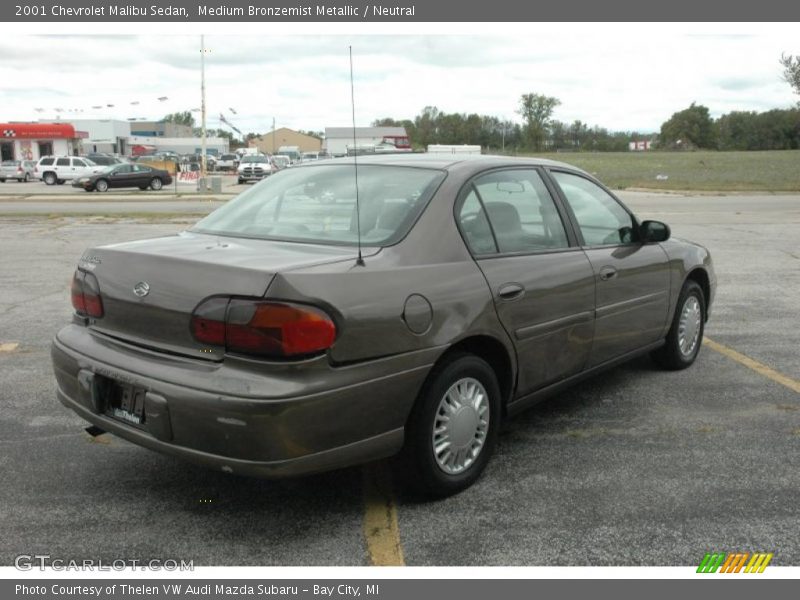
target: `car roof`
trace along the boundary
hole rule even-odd
[[[557,167],[585,173],[582,169],[566,163],[537,157],[515,157],[496,155],[483,155],[424,153],[393,153],[389,154],[376,154],[360,155],[356,157],[358,165],[388,165],[431,168],[449,170],[462,169],[479,171],[494,167],[513,166],[538,166]],[[354,157],[344,157],[327,160],[322,164],[350,164],[354,163]],[[297,168],[315,168],[314,165],[301,165]]]

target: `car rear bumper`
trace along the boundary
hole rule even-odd
[[[318,380],[304,385],[310,392],[278,397],[279,392],[286,389],[285,382],[259,374],[263,390],[279,390],[274,396],[260,392],[261,398],[241,392],[253,390],[252,373],[243,377],[236,394],[224,392],[219,382],[231,381],[225,364],[167,356],[157,358],[150,351],[137,352],[124,344],[116,347],[77,324],[64,328],[53,341],[51,352],[57,383],[57,396],[60,402],[94,425],[137,444],[227,472],[263,477],[280,477],[329,470],[393,455],[402,447],[404,425],[416,397],[440,349],[415,352],[354,367],[313,369],[309,372]],[[111,416],[96,382],[108,379],[145,390],[144,423],[136,426]],[[308,376],[299,367],[297,378]]]

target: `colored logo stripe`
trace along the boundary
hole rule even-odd
[[[716,573],[718,569],[720,573],[739,573],[744,568],[744,573],[763,573],[773,557],[773,553],[740,553],[720,553],[706,553],[697,569],[697,573]],[[746,567],[744,566],[748,558],[750,559]]]

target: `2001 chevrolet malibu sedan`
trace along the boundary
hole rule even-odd
[[[328,161],[281,171],[175,236],[91,248],[81,257],[72,284],[73,322],[57,333],[51,350],[60,401],[97,427],[141,445],[233,473],[267,476],[293,475],[338,468],[403,452],[416,481],[430,494],[446,496],[476,481],[491,456],[502,420],[578,380],[648,351],[664,368],[681,369],[694,363],[716,287],[710,254],[700,245],[672,238],[667,224],[639,220],[608,190],[588,174],[565,164],[529,158],[393,156]]]

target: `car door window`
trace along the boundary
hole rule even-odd
[[[68,158],[58,158],[56,162],[56,166],[64,166],[69,167],[70,165],[70,159]]]
[[[77,167],[85,167],[87,166],[85,162],[80,159],[73,159],[73,165]]]
[[[531,252],[567,248],[569,244],[565,229],[554,202],[538,171],[531,169],[515,169],[493,172],[480,177],[473,183],[495,237],[500,253],[512,253]]]
[[[132,168],[131,165],[121,165],[114,170],[114,174],[120,175],[124,174],[128,174],[132,172]]]
[[[472,253],[477,256],[497,253],[497,247],[482,204],[473,187],[466,197],[459,212],[459,223],[466,242]]]
[[[600,187],[586,178],[569,173],[554,171],[552,175],[560,187],[570,206],[583,236],[585,246],[593,246],[627,244],[633,242],[634,224],[631,216],[613,197]]]

